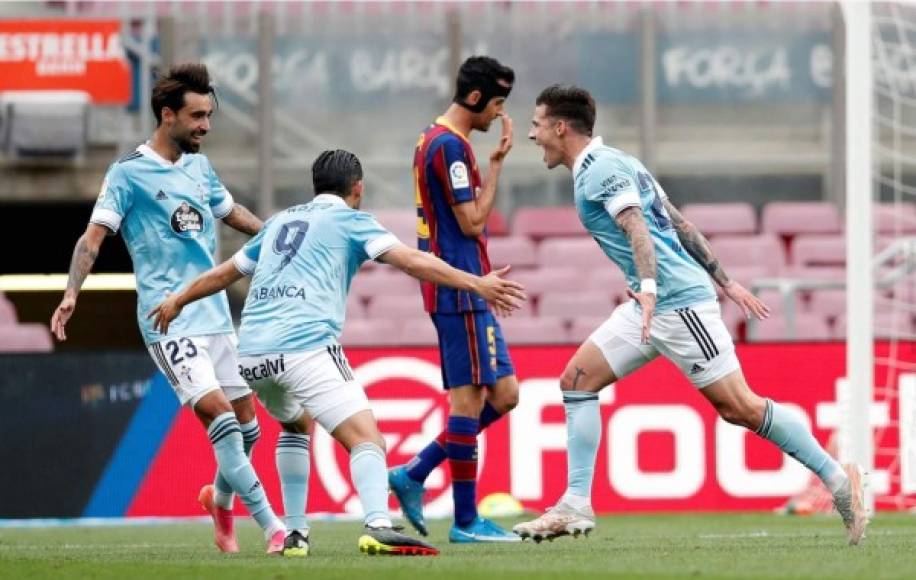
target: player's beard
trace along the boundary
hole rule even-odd
[[[201,143],[192,141],[193,133],[191,133],[174,138],[180,150],[184,153],[195,153],[199,152]],[[203,137],[205,135],[200,133],[199,137]]]

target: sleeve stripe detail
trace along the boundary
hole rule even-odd
[[[249,276],[253,274],[257,266],[257,262],[248,257],[244,252],[244,250],[240,250],[233,255],[233,262],[237,270],[244,275]]]
[[[626,192],[612,197],[605,202],[605,207],[611,217],[615,217],[619,212],[628,207],[637,206],[641,206],[639,195],[634,192]]]
[[[224,200],[212,209],[213,214],[216,219],[222,219],[231,213],[234,206],[234,197],[226,190]]]
[[[92,213],[89,222],[94,223],[107,227],[116,232],[118,230],[122,220],[122,216],[116,212],[105,208],[95,208]]]
[[[401,244],[397,237],[390,233],[386,233],[366,243],[365,250],[370,259],[375,259],[382,254],[388,251],[394,247]]]

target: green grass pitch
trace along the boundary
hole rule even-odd
[[[212,546],[209,525],[199,524],[78,528],[22,529],[0,528],[0,578],[107,579],[146,580],[265,578],[271,580],[315,578],[356,578],[360,580],[470,578],[773,578],[877,579],[882,578],[916,578],[916,516],[905,514],[882,514],[874,521],[862,546],[848,547],[838,517],[788,517],[768,514],[625,515],[600,518],[596,532],[587,539],[560,538],[552,542],[499,545],[449,545],[447,541],[448,521],[432,522],[430,540],[442,550],[438,557],[371,557],[358,553],[357,540],[362,528],[357,522],[315,522],[312,531],[312,555],[303,559],[267,558],[259,530],[246,520],[239,523],[240,555],[222,555]]]

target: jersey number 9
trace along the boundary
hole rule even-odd
[[[278,271],[286,267],[297,254],[304,240],[306,234],[309,228],[309,223],[305,221],[292,221],[283,225],[280,229],[274,241],[273,250],[278,254],[282,255],[283,259],[278,269]]]

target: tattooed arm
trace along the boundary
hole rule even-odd
[[[67,286],[62,300],[52,316],[50,328],[59,341],[66,341],[65,326],[74,311],[78,294],[98,255],[98,251],[108,232],[106,227],[96,224],[90,223],[85,232],[76,243],[71,261]]]
[[[709,274],[712,278],[723,290],[728,297],[741,307],[744,314],[748,318],[752,315],[759,319],[766,319],[769,315],[769,310],[767,306],[739,283],[729,278],[716,257],[707,239],[699,231],[693,223],[686,219],[669,200],[665,198],[664,205],[677,232],[678,237],[683,247]]]
[[[640,279],[655,279],[657,268],[656,257],[654,247],[648,227],[640,207],[632,206],[623,209],[616,215],[615,220],[620,228],[624,231],[630,243],[632,249],[634,262]]]
[[[729,286],[732,282],[715,256],[708,241],[692,222],[686,220],[668,199],[664,199],[664,206],[668,213],[674,226],[681,244],[688,253],[706,270],[716,283],[724,289]]]
[[[222,218],[224,223],[236,230],[253,236],[259,232],[263,226],[263,222],[249,210],[236,202],[229,214]]]
[[[648,344],[650,339],[650,327],[656,301],[656,293],[655,283],[657,268],[656,256],[652,239],[641,208],[637,206],[623,208],[615,217],[615,221],[625,233],[631,246],[634,261],[638,275],[643,282],[640,292],[627,291],[630,297],[637,300],[642,310],[642,342]],[[651,287],[646,286],[646,280],[651,280]]]

